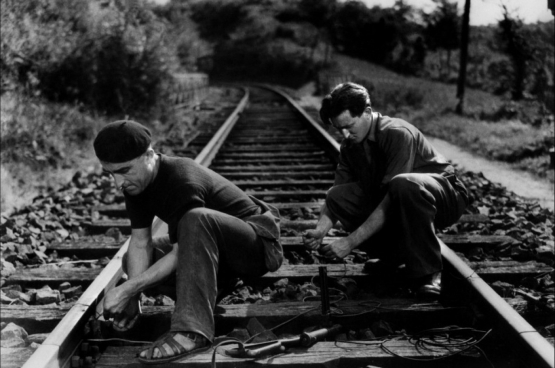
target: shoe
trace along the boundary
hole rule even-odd
[[[364,264],[363,271],[367,273],[373,277],[388,278],[393,276],[399,273],[402,269],[402,265],[391,262],[386,261],[379,259],[371,259]]]
[[[187,356],[191,356],[211,349],[211,345],[205,337],[195,333],[189,332],[179,333],[193,342],[193,348],[187,351],[184,346],[173,337],[179,332],[168,332],[153,343],[146,351],[146,357],[138,357],[138,359],[142,364],[150,365],[166,363],[181,359]],[[154,349],[158,349],[163,356],[159,358],[153,358]],[[169,346],[174,355],[169,355],[163,345]]]
[[[413,281],[413,287],[411,288],[413,292],[417,298],[426,299],[436,299],[440,296],[441,292],[441,272],[437,272],[432,274],[421,277]]]

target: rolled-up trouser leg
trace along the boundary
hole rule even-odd
[[[465,208],[465,202],[459,192],[454,189],[446,178],[438,174],[417,174],[413,173],[395,176],[389,184],[388,190],[391,200],[390,212],[387,219],[398,227],[395,233],[403,258],[405,261],[408,277],[416,278],[437,272],[442,270],[442,262],[439,242],[435,234],[434,225],[439,228],[450,225],[458,220]]]
[[[183,216],[178,225],[178,262],[176,268],[176,286],[177,300],[171,323],[171,331],[179,332],[188,331],[199,333],[212,340],[214,336],[214,320],[213,315],[217,294],[218,271],[224,268],[239,276],[244,275],[259,276],[267,272],[264,262],[264,250],[262,241],[250,225],[238,218],[204,208],[197,208],[189,211]]]

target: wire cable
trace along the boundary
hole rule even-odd
[[[375,345],[379,346],[381,350],[391,355],[405,360],[429,362],[448,358],[462,353],[472,348],[476,348],[488,363],[490,366],[495,367],[488,358],[483,350],[477,346],[480,343],[485,339],[492,330],[485,331],[455,326],[449,326],[441,328],[429,329],[411,335],[406,333],[396,334],[364,341],[335,340],[335,346],[344,349],[348,348],[338,345],[338,343],[367,346]],[[386,345],[389,341],[406,340],[418,351],[429,351],[437,353],[438,348],[442,348],[449,353],[431,358],[420,358],[403,356],[394,352],[391,347]],[[461,338],[452,337],[450,334],[455,333],[459,333],[468,332],[475,334],[483,334],[478,338],[473,337]],[[452,351],[454,349],[458,350]]]

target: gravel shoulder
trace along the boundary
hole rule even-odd
[[[480,172],[490,181],[499,183],[519,196],[531,200],[536,200],[543,207],[554,211],[554,196],[555,190],[554,184],[546,180],[541,180],[523,171],[516,171],[507,164],[502,162],[492,161],[463,150],[462,148],[440,139],[431,137],[427,137],[428,139],[437,150],[460,168],[469,171]]]

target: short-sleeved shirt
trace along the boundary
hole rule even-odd
[[[385,196],[387,185],[395,175],[406,173],[421,173],[454,174],[454,169],[444,157],[438,153],[417,128],[402,119],[388,117],[377,114],[371,124],[368,134],[362,142],[358,143],[342,140],[339,162],[335,174],[335,185],[358,181],[367,194],[378,202]]]
[[[258,235],[262,236],[265,244],[266,252],[274,252],[269,256],[277,258],[266,261],[268,269],[274,268],[277,263],[281,264],[281,258],[282,250],[279,244],[279,214],[276,210],[269,213],[270,209],[267,204],[249,196],[234,184],[214,171],[198,164],[190,158],[172,157],[160,154],[160,162],[158,172],[153,182],[148,185],[143,192],[137,195],[124,194],[127,212],[130,219],[132,228],[137,229],[150,227],[155,216],[168,224],[169,239],[173,243],[177,242],[177,225],[185,213],[194,208],[204,207],[242,219],[251,224]]]

